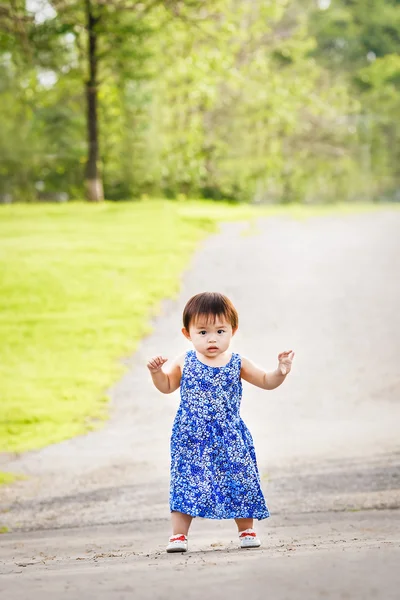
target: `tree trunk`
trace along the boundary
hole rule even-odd
[[[99,19],[93,13],[91,0],[85,0],[86,10],[86,25],[88,36],[88,49],[89,77],[86,83],[87,109],[88,156],[87,160],[85,178],[86,196],[89,201],[98,202],[104,200],[103,189],[103,185],[98,163],[99,159],[98,130],[97,97],[97,38],[96,25]]]

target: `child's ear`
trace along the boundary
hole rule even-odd
[[[234,336],[238,329],[238,327],[234,327],[236,328],[232,328],[232,337]]]
[[[191,340],[190,335],[186,328],[182,328],[182,332],[185,337],[189,340]]]

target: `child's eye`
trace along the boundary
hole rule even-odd
[[[200,334],[201,335],[205,335],[207,333],[205,332],[207,331],[203,330],[199,332]]]
[[[218,334],[221,334],[225,332],[225,330],[221,329],[219,329],[218,332]]]

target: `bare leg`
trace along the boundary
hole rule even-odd
[[[252,529],[253,527],[253,519],[251,518],[237,518],[235,520],[238,528],[238,532],[241,532],[246,530],[247,529]]]
[[[174,511],[171,513],[172,529],[172,535],[182,534],[187,535],[189,530],[190,525],[193,517],[189,515],[180,512]]]

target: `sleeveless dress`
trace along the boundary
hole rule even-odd
[[[241,359],[239,354],[233,353],[231,359],[224,367],[213,367],[206,365],[198,359],[193,349],[186,353],[180,387],[181,401],[173,424],[171,440],[171,465],[170,510],[201,517],[215,519],[251,518],[262,519],[269,517],[269,512],[262,492],[252,436],[239,414],[242,393],[241,370]]]

